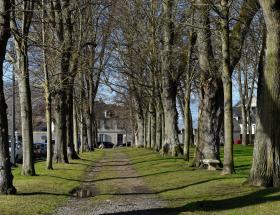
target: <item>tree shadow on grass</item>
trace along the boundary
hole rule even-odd
[[[164,174],[180,172],[188,172],[195,171],[195,169],[190,169],[192,170],[180,170],[164,171],[150,174],[134,176],[130,176],[116,177],[111,177],[98,179],[88,180],[84,180],[69,178],[59,176],[51,175],[41,175],[39,176],[44,176],[56,178],[69,181],[74,181],[84,183],[103,182],[101,181],[115,180],[130,179],[134,179],[147,177],[159,175]],[[99,170],[101,171],[92,171],[95,172],[101,172],[104,170]],[[70,169],[65,169],[68,170]]]
[[[160,215],[164,214],[169,215],[173,215],[178,214],[182,212],[215,212],[235,209],[239,209],[244,207],[257,205],[268,202],[273,202],[280,201],[280,195],[269,196],[275,194],[280,191],[280,189],[262,189],[255,192],[242,196],[225,199],[219,200],[208,200],[193,202],[181,207],[173,208],[158,208],[138,210],[134,210],[126,212],[109,213],[105,213],[102,215],[108,215],[112,214],[117,215]],[[277,213],[277,211],[274,212]]]
[[[243,208],[243,207],[256,205],[271,201],[280,201],[280,193],[278,195],[270,196],[270,195],[278,193],[280,189],[276,189],[271,188],[267,189],[262,189],[243,196],[240,196],[226,199],[218,200],[209,200],[199,201],[187,204],[185,207],[188,211],[220,211],[224,210],[233,209]]]
[[[146,190],[143,192],[138,192],[120,193],[105,193],[99,194],[100,196],[107,195],[119,196],[140,195],[150,195],[161,194],[166,192],[175,191],[198,185],[214,181],[225,180],[228,178],[219,177],[221,178],[216,178],[204,180],[189,184],[185,185],[183,185],[175,187],[164,189],[157,191],[146,191]],[[236,178],[240,178],[239,177],[236,177]],[[244,177],[240,177],[241,178],[243,178]],[[229,177],[228,179],[230,179]]]
[[[107,213],[101,214],[104,215],[137,215],[176,215],[181,212],[183,212],[176,208],[156,208],[152,209],[136,210],[125,212],[121,212]]]
[[[44,195],[59,196],[64,196],[69,197],[70,195],[71,194],[61,193],[57,193],[41,192],[26,192],[22,193],[17,193],[17,196],[27,196],[40,195]]]

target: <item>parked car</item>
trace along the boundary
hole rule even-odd
[[[99,149],[100,148],[113,148],[114,146],[114,144],[110,142],[99,142],[97,144]]]
[[[47,143],[34,143],[34,152],[35,158],[39,159],[44,158],[46,157],[47,153]]]

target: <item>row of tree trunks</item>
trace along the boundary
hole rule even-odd
[[[205,27],[197,30],[198,36],[199,63],[202,74],[200,92],[200,100],[199,119],[197,143],[195,158],[192,165],[199,166],[201,159],[213,159],[220,160],[219,151],[220,143],[222,142],[221,135],[223,132],[223,125],[224,87],[226,90],[225,95],[229,95],[230,89],[230,83],[227,81],[222,82],[220,69],[216,68],[217,64],[213,51],[212,46],[210,24],[209,16],[210,6],[205,0],[199,0],[198,9],[199,25]],[[253,0],[244,1],[240,10],[239,18],[231,32],[227,33],[230,35],[228,47],[228,50],[231,54],[226,63],[230,65],[228,76],[232,76],[230,72],[234,69],[240,58],[244,40],[249,28],[251,22],[258,10],[259,6],[257,2]],[[229,114],[232,117],[228,102],[231,99],[227,96],[226,101],[226,110],[229,110],[226,118],[230,121]],[[230,130],[232,126],[230,122],[226,122],[225,125],[226,130]],[[232,156],[232,150],[229,149],[227,155],[231,160]],[[232,136],[226,131],[228,137]],[[227,140],[228,143],[231,140]]]

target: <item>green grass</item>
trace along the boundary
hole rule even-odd
[[[0,215],[28,215],[47,214],[51,214],[55,208],[64,203],[69,197],[69,192],[80,185],[82,181],[87,169],[92,162],[102,157],[103,153],[102,151],[96,151],[91,153],[83,153],[81,156],[82,160],[76,160],[70,161],[70,164],[54,164],[54,170],[45,170],[45,162],[39,162],[35,164],[37,176],[29,177],[20,175],[20,167],[18,167],[13,170],[14,180],[14,184],[19,194],[12,196],[0,196]]]
[[[280,189],[264,189],[243,185],[249,173],[251,164],[253,147],[251,146],[246,147],[234,145],[234,158],[236,170],[236,174],[232,175],[222,176],[220,171],[208,171],[204,169],[199,169],[188,167],[188,163],[181,158],[163,157],[149,150],[143,149],[127,149],[123,150],[131,159],[133,164],[138,172],[140,177],[144,179],[147,184],[152,190],[170,203],[170,210],[189,214],[193,213],[198,214],[280,214]]]

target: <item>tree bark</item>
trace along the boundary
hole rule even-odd
[[[230,174],[234,173],[233,152],[233,128],[232,105],[232,74],[230,66],[230,57],[229,26],[229,4],[228,0],[221,0],[221,10],[222,8],[221,15],[222,13],[221,22],[221,31],[222,53],[222,65],[223,69],[222,73],[222,77],[224,93],[224,135],[225,139],[224,146],[224,163],[223,170],[222,174]]]
[[[209,16],[209,6],[202,0],[198,2],[202,5],[198,7],[199,24],[205,28],[197,30],[198,38],[199,62],[202,75],[201,74],[200,96],[199,115],[197,137],[197,145],[195,151],[195,156],[191,166],[200,167],[202,159],[211,159],[220,160],[220,131],[222,130],[223,120],[223,86],[219,71],[216,67],[216,63],[213,54],[211,40],[211,36]]]
[[[31,93],[29,79],[29,74],[28,43],[28,38],[30,26],[33,15],[34,1],[27,2],[22,2],[17,6],[13,4],[13,19],[12,21],[13,35],[16,52],[17,68],[17,75],[19,91],[20,103],[21,120],[22,138],[22,148],[23,154],[22,175],[36,175],[35,171],[34,162],[33,137],[32,116]],[[21,9],[22,13],[21,17],[17,17],[15,10]],[[16,19],[21,19],[22,22],[20,27],[16,24],[18,20]]]
[[[173,50],[174,42],[174,16],[173,12],[174,8],[174,0],[168,0],[163,4],[164,13],[163,36],[162,66],[162,101],[163,105],[165,126],[164,143],[165,150],[163,152],[168,151],[172,156],[176,156],[181,152],[179,144],[178,133],[177,121],[178,115],[176,107],[177,84],[173,77],[174,69],[172,63]]]
[[[74,91],[73,88],[74,84],[74,80],[70,80],[68,86],[66,93],[67,91],[67,102],[66,100],[67,106],[67,111],[68,113],[66,117],[67,136],[68,158],[73,159],[79,159],[79,156],[78,156],[74,146],[74,127],[73,118],[74,116],[73,111],[74,107],[73,100],[73,95]],[[71,79],[70,77],[69,79]]]
[[[161,101],[159,101],[156,108],[156,150],[159,151],[162,147],[162,121],[163,117],[162,116],[162,111],[163,113],[162,108]]]
[[[191,63],[191,59],[193,50],[196,40],[196,36],[192,30],[189,34],[189,43],[187,52],[187,69],[186,74],[185,87],[186,87],[184,95],[185,95],[184,120],[185,129],[184,130],[184,157],[185,157],[187,161],[189,161],[190,153],[190,147],[193,130],[192,132],[192,124],[191,113],[190,102],[191,92],[192,80],[191,67],[192,69]]]
[[[73,109],[73,127],[74,135],[73,133],[74,138],[73,140],[74,144],[74,148],[78,155],[79,153],[79,142],[78,140],[79,132],[78,119],[76,107],[75,103],[74,102]]]
[[[147,140],[146,147],[146,148],[151,149],[152,145],[151,143],[152,139],[152,108],[150,103],[149,105],[146,116],[147,118],[147,137],[146,142]]]
[[[41,22],[42,26],[42,36],[43,56],[43,65],[44,75],[45,81],[44,79],[45,84],[44,88],[45,98],[45,109],[46,113],[45,113],[47,128],[47,153],[46,168],[49,169],[53,169],[52,158],[53,160],[53,155],[52,134],[52,100],[50,92],[50,86],[49,73],[48,69],[46,52],[45,47],[46,34],[45,29],[45,0],[42,0],[42,18]]]
[[[246,102],[246,94],[249,94],[246,91],[247,86],[243,86],[245,85],[248,85],[248,81],[246,81],[247,77],[246,78],[245,76],[247,76],[247,73],[244,74],[244,80],[244,84],[242,84],[242,75],[240,67],[238,70],[238,84],[240,99],[242,118],[242,145],[245,146],[247,145],[247,123],[248,125],[247,119]],[[244,87],[244,91],[243,89]]]
[[[59,47],[57,64],[56,81],[57,89],[55,93],[55,108],[56,130],[55,134],[56,136],[55,140],[54,161],[59,162],[68,163],[67,150],[67,122],[69,111],[68,105],[65,101],[68,99],[68,95],[67,90],[70,86],[67,86],[70,73],[70,63],[73,52],[73,42],[72,38],[73,34],[73,26],[71,18],[71,5],[69,0],[65,1],[58,1],[50,2],[52,10],[49,14],[53,17],[50,18],[55,21],[54,29],[55,33],[56,45]]]
[[[144,118],[142,114],[138,113],[137,114],[137,124],[136,139],[136,143],[137,141],[136,147],[143,147],[144,145],[144,131],[145,133],[144,124]]]
[[[27,42],[23,41],[21,42],[26,44],[19,45],[17,49],[18,65],[19,70],[18,79],[19,92],[20,102],[21,122],[22,134],[22,141],[23,159],[22,170],[21,175],[29,175],[33,176],[36,175],[35,171],[34,162],[34,155],[33,136],[32,117],[31,94],[29,79],[28,63],[27,50]]]
[[[9,154],[8,133],[8,125],[7,114],[6,109],[7,111],[7,105],[5,99],[4,91],[3,74],[3,65],[5,58],[7,42],[10,36],[10,12],[11,4],[9,0],[0,0],[0,24],[1,22],[0,29],[0,107],[1,105],[0,112],[0,167],[1,165],[0,172],[0,194],[16,194],[16,190],[13,184],[13,176],[11,170],[10,158]]]
[[[154,106],[154,104],[152,104],[150,117],[151,119],[151,139],[150,144],[151,142],[151,148],[154,149],[155,149],[156,143],[156,123],[157,125],[156,118],[156,110]]]
[[[280,21],[280,2],[275,0],[271,0],[267,1],[259,1],[263,10],[267,31],[265,61],[265,68],[263,74],[260,73],[258,88],[258,100],[257,123],[257,130],[254,148],[253,162],[248,181],[251,184],[256,186],[275,187],[280,187],[280,127],[278,126],[280,119],[280,87],[279,83],[280,79]]]
[[[66,115],[67,108],[66,99],[66,94],[65,90],[61,89],[59,90],[61,91],[57,92],[56,91],[55,100],[55,146],[53,159],[56,162],[68,163],[67,150],[67,140]],[[60,80],[64,80],[61,77]]]

